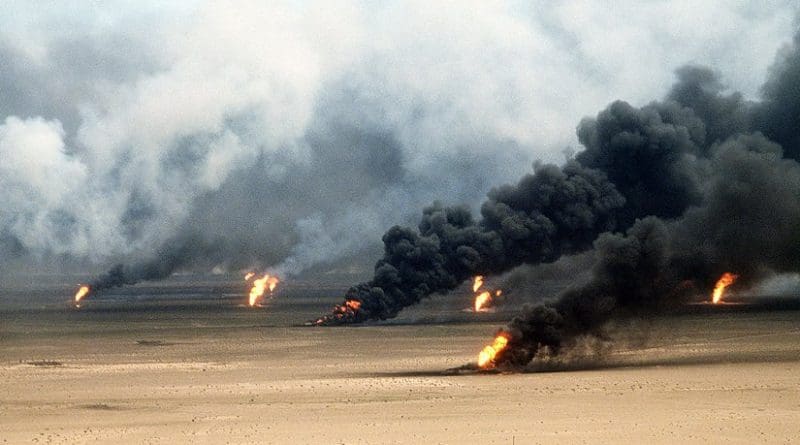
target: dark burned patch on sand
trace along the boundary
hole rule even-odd
[[[442,370],[401,371],[391,372],[379,372],[358,374],[354,374],[353,377],[360,378],[397,377],[443,377],[456,376],[479,375],[493,375],[514,373],[512,371],[504,369],[481,369],[474,363],[470,363],[457,367],[449,368]]]
[[[38,367],[60,367],[64,365],[62,362],[51,360],[36,360],[34,361],[29,361],[25,363],[28,365]]]
[[[83,409],[89,410],[108,411],[122,411],[128,408],[122,406],[116,405],[112,405],[104,403],[95,403],[93,404],[89,404],[79,405],[78,408]]]
[[[161,347],[177,345],[179,343],[172,342],[168,342],[160,340],[137,340],[136,343],[138,346],[151,347]]]

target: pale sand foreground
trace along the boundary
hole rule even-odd
[[[514,374],[447,375],[441,371],[467,363],[494,332],[498,324],[411,325],[350,328],[321,328],[241,326],[205,328],[191,325],[151,326],[144,322],[125,327],[105,326],[101,332],[56,336],[18,335],[2,338],[0,362],[0,442],[7,443],[185,443],[399,444],[660,443],[798,443],[800,436],[800,315],[796,311],[753,314],[688,315],[654,323],[647,344],[618,343],[601,363],[581,362],[579,371]]]

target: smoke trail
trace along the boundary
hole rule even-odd
[[[218,260],[221,253],[218,244],[208,243],[191,232],[187,232],[171,239],[161,247],[152,260],[133,263],[129,265],[117,264],[95,279],[90,284],[90,295],[108,289],[128,285],[132,285],[144,280],[159,280],[167,277],[180,267],[187,266],[194,258],[209,258]]]

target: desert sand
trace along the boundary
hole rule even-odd
[[[312,305],[278,319],[269,317],[270,308],[184,309],[177,307],[142,311],[90,310],[79,313],[68,309],[3,312],[0,346],[0,442],[5,443],[118,443],[413,444],[658,443],[796,443],[800,438],[800,315],[797,311],[701,312],[673,316],[638,325],[632,338],[620,328],[599,355],[580,355],[522,373],[482,373],[448,370],[474,361],[477,352],[503,323],[499,321],[445,322],[419,320],[357,327],[311,328],[298,324],[325,307]]]

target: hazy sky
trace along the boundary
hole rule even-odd
[[[160,2],[5,2],[0,27],[0,273],[33,264],[45,269],[69,264],[82,269],[103,269],[113,261],[146,258],[183,232],[221,252],[198,265],[205,267],[281,266],[294,273],[321,262],[330,263],[365,251],[370,259],[386,227],[415,220],[421,207],[435,199],[476,206],[490,187],[515,179],[537,159],[560,163],[565,147],[579,148],[574,129],[582,116],[594,115],[610,101],[620,98],[638,106],[663,97],[674,79],[674,70],[687,63],[706,65],[718,71],[729,87],[755,100],[777,50],[790,41],[797,28],[797,2],[665,1],[486,1],[304,2],[182,2],[165,8]]]

